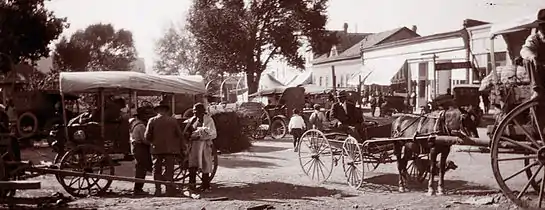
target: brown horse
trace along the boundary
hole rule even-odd
[[[475,125],[470,117],[462,113],[459,109],[452,108],[445,111],[437,111],[424,115],[404,115],[397,118],[392,125],[392,137],[405,137],[428,136],[432,134],[443,135],[455,135],[456,131],[460,131],[464,134],[464,130],[472,130]],[[398,141],[394,143],[394,153],[396,156],[399,175],[399,191],[404,193],[406,189],[407,173],[407,164],[409,160],[415,160],[419,154],[429,154],[429,164],[425,164],[429,167],[430,172],[438,171],[440,173],[429,173],[428,190],[429,195],[435,194],[434,186],[434,176],[439,175],[439,181],[437,189],[437,195],[444,195],[444,175],[447,169],[446,165],[448,156],[450,152],[451,145],[441,144],[437,144],[433,139],[415,140],[409,141]],[[441,155],[439,163],[439,171],[437,168],[437,156]],[[451,167],[451,169],[456,169],[456,167]]]

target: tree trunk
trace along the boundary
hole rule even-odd
[[[252,94],[256,92],[257,92],[259,85],[260,77],[262,76],[258,73],[255,77],[253,73],[249,73],[252,71],[247,71],[249,72],[245,75],[247,76],[247,80],[248,94]]]

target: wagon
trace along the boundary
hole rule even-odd
[[[362,142],[358,142],[351,136],[341,133],[342,142],[333,137],[340,135],[334,132],[324,132],[317,130],[308,130],[301,139],[300,151],[306,150],[306,154],[300,152],[299,156],[303,170],[312,179],[321,183],[330,176],[332,167],[339,158],[343,161],[343,167],[348,181],[352,186],[359,187],[364,183],[364,166],[377,162],[369,161],[366,157],[378,154],[387,154],[388,148],[382,149],[372,149],[403,141],[416,141],[425,140],[436,144],[451,145],[466,145],[486,147],[490,153],[492,171],[499,187],[505,196],[518,206],[527,209],[545,209],[543,205],[545,192],[544,174],[545,170],[545,123],[542,117],[545,113],[544,102],[539,100],[529,100],[519,101],[520,97],[510,97],[516,90],[529,84],[517,80],[507,83],[501,83],[492,80],[494,86],[504,87],[501,92],[503,96],[502,113],[492,131],[489,139],[458,136],[449,136],[433,134],[408,138],[402,138],[393,136],[385,138],[370,136]],[[508,49],[513,49],[511,45],[520,46],[535,24],[535,14],[531,17],[505,24],[492,25],[491,40],[500,35],[507,36]],[[498,78],[495,71],[495,66],[493,66],[492,78]],[[494,65],[494,52],[492,46],[492,64]],[[420,171],[415,174],[424,174],[429,172]],[[545,13],[545,9],[541,9],[539,13]],[[506,81],[502,77],[500,81]],[[326,165],[323,161],[329,161]]]
[[[249,96],[250,98],[261,97],[267,97],[274,100],[269,100],[271,103],[264,107],[264,113],[262,119],[264,124],[268,124],[269,126],[268,130],[271,136],[275,139],[280,139],[286,136],[288,132],[287,126],[290,118],[292,114],[293,109],[303,110],[305,104],[304,97],[304,93],[305,89],[302,87],[278,87],[259,91]]]
[[[130,154],[128,120],[124,118],[117,121],[106,118],[105,101],[108,94],[127,95],[131,104],[134,98],[140,96],[175,94],[190,94],[195,95],[204,94],[205,90],[178,79],[150,75],[134,72],[126,72],[108,71],[106,72],[73,72],[68,73],[62,72],[59,77],[61,95],[63,98],[65,93],[93,93],[97,95],[99,111],[98,122],[94,122],[92,115],[86,120],[80,116],[81,121],[73,119],[66,125],[60,125],[60,130],[53,132],[55,140],[52,146],[57,153],[53,165],[47,166],[34,165],[27,161],[18,161],[13,158],[5,158],[0,161],[1,179],[7,181],[26,177],[22,174],[30,176],[42,174],[54,174],[61,185],[68,193],[76,197],[82,197],[92,195],[99,195],[107,191],[113,180],[183,186],[184,182],[171,182],[148,180],[117,176],[115,174],[115,166],[119,161],[128,160],[126,155]],[[176,181],[183,181],[187,176],[186,159],[183,154],[179,159],[176,169]],[[6,183],[0,183],[0,190],[2,198],[11,198],[15,189],[11,188],[8,192],[2,189],[8,189]],[[3,157],[12,157],[16,150],[4,150]],[[64,122],[68,122],[66,112],[63,113]],[[217,168],[217,156],[215,156],[215,162],[214,175]]]

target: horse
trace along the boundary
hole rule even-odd
[[[394,155],[396,156],[399,175],[399,180],[398,184],[400,192],[406,192],[407,170],[407,164],[409,160],[415,160],[418,154],[424,154],[428,153],[429,159],[429,163],[425,165],[429,167],[429,172],[434,172],[438,171],[438,173],[429,173],[428,188],[428,195],[435,195],[434,182],[434,176],[439,175],[439,181],[437,189],[437,195],[444,195],[444,175],[447,169],[456,169],[457,167],[453,162],[447,167],[447,159],[452,145],[441,144],[437,144],[432,140],[414,140],[410,141],[396,141],[394,144]],[[472,126],[476,124],[472,122],[472,118],[463,114],[458,108],[452,108],[442,111],[436,111],[429,114],[421,115],[403,115],[397,118],[392,124],[392,137],[412,137],[430,135],[434,134],[441,135],[451,135],[462,133],[466,130],[473,130]],[[439,171],[437,168],[437,157],[441,155],[439,163]],[[475,137],[472,133],[469,136]]]

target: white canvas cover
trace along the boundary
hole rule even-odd
[[[146,74],[138,72],[122,71],[95,71],[93,72],[61,72],[59,76],[59,83],[60,91],[64,93],[71,93],[96,91],[101,88],[108,89],[128,89],[132,90],[158,92],[182,94],[198,94],[205,93],[206,91],[203,84],[195,77],[189,77],[183,80],[181,76],[163,76]]]
[[[375,84],[378,85],[391,85],[391,78],[396,75],[403,66],[407,59],[402,57],[397,57],[385,57],[373,59],[370,59],[364,62],[364,65],[372,71],[365,79],[362,84],[369,85]]]
[[[490,36],[491,38],[497,35],[509,33],[523,30],[528,29],[534,27],[537,19],[537,15],[540,10],[543,10],[543,8],[536,11],[536,12],[526,16],[515,19],[505,22],[492,24],[490,31]]]
[[[306,71],[299,74],[295,77],[289,82],[288,82],[287,86],[291,87],[295,87],[300,85],[304,85],[311,84],[312,82],[312,73],[311,69]]]

